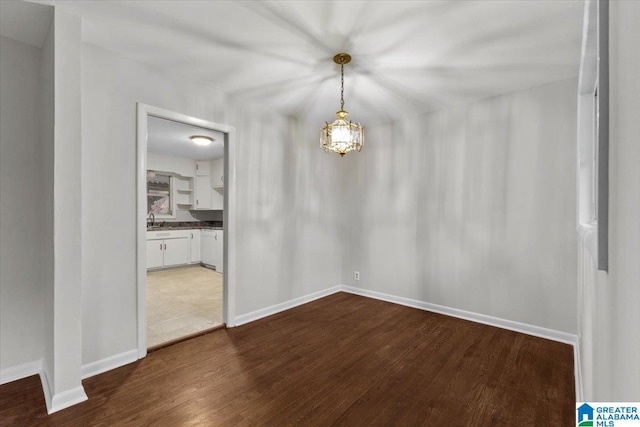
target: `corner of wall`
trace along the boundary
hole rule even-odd
[[[578,336],[576,336],[576,341],[573,345],[574,353],[574,367],[575,385],[576,401],[578,402],[583,401],[584,397],[583,397],[582,374],[581,361],[580,344],[580,340]]]
[[[86,394],[82,385],[58,393],[54,393],[52,388],[53,386],[52,377],[48,369],[47,363],[43,360],[41,363],[41,368],[39,373],[48,414],[52,414],[89,399]]]
[[[48,414],[51,414],[67,408],[87,400],[88,398],[82,385],[76,387],[53,395],[47,405],[47,410]]]
[[[46,366],[46,361],[42,360],[41,364],[41,368],[38,374],[40,378],[45,399],[45,402],[48,414],[53,413],[51,412],[52,404],[52,397],[51,382],[49,378],[48,370]]]

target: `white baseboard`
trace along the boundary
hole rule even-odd
[[[46,364],[43,359],[43,365],[42,369],[39,374],[43,390],[43,393],[45,398],[45,402],[48,414],[53,413],[51,412],[52,404],[52,395],[51,384],[49,380],[49,376],[48,371]]]
[[[83,365],[81,371],[83,379],[106,372],[110,370],[118,368],[138,360],[138,349],[133,349],[128,351],[118,354],[93,362]]]
[[[42,387],[48,414],[51,414],[81,402],[87,400],[87,396],[82,385],[60,393],[55,394],[52,392],[50,378],[46,365],[43,359],[0,370],[0,384],[3,384],[22,379],[35,375],[39,375]]]
[[[51,403],[47,408],[48,414],[51,414],[82,402],[87,400],[88,398],[86,394],[82,385],[73,388],[59,393],[54,394],[51,399]]]
[[[13,367],[2,369],[0,372],[0,384],[4,384],[10,382],[26,378],[35,375],[39,376],[45,400],[46,407],[49,414],[53,412],[52,395],[51,384],[49,380],[49,376],[44,359],[40,359]]]
[[[42,385],[48,415],[59,411],[79,403],[88,399],[86,394],[82,385],[76,387],[59,393],[54,393],[52,389],[52,385],[46,363],[43,361],[42,366],[42,370],[39,372]]]
[[[15,366],[14,367],[4,368],[0,370],[0,385],[4,384],[31,376],[40,374],[43,369],[43,360],[39,359],[34,361]]]
[[[364,289],[342,285],[342,291],[376,299],[433,312],[505,329],[539,337],[572,345],[577,342],[577,336],[573,334],[495,317],[425,302]]]
[[[342,286],[335,286],[331,288],[316,292],[281,303],[268,307],[235,317],[235,326],[239,326],[265,317],[272,315],[321,298],[341,291]]]

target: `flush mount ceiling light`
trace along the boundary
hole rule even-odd
[[[196,144],[201,146],[205,146],[211,144],[214,140],[214,139],[208,136],[200,135],[194,135],[189,138]]]
[[[340,65],[341,75],[341,109],[335,115],[339,118],[332,123],[325,123],[321,131],[320,142],[321,146],[325,152],[334,152],[344,156],[347,152],[354,151],[360,151],[364,143],[364,132],[363,128],[359,123],[345,120],[349,113],[344,110],[344,65],[351,61],[351,56],[346,53],[339,53],[332,58],[336,64]]]

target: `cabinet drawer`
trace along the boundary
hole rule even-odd
[[[176,238],[186,238],[190,237],[190,230],[164,230],[160,231],[147,231],[147,240],[175,239]]]

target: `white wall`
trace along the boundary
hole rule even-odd
[[[610,173],[611,190],[610,195],[610,285],[607,289],[612,302],[606,315],[612,319],[612,345],[609,349],[598,347],[598,351],[609,352],[612,358],[611,391],[607,398],[614,400],[640,401],[640,309],[640,114],[640,87],[638,79],[640,75],[640,51],[639,47],[640,33],[640,2],[611,2],[610,29],[610,92],[611,96]]]
[[[188,81],[89,44],[84,44],[82,52],[82,183],[82,247],[83,365],[136,348],[136,271],[135,213],[136,101],[141,103],[236,127],[237,189],[238,220],[236,314],[240,315],[336,285],[340,282],[338,232],[335,219],[339,178],[330,170],[339,159],[324,155],[317,147],[317,136],[299,130],[295,121],[254,108],[243,107],[216,90]]]
[[[54,45],[55,49],[54,70],[54,107],[55,115],[54,138],[54,208],[53,213],[54,235],[54,308],[53,317],[54,339],[54,365],[48,367],[55,377],[52,389],[52,398],[55,408],[62,393],[77,389],[80,399],[86,399],[81,384],[81,291],[81,193],[81,72],[81,19],[56,8],[54,12]]]
[[[575,175],[576,101],[577,79],[571,79],[480,101],[468,106],[427,114],[367,130],[367,142],[361,154],[345,156],[343,168],[344,203],[342,283],[348,285],[570,333],[576,333],[576,294]],[[354,269],[361,272],[361,281],[354,281]]]
[[[640,310],[640,167],[640,87],[638,83],[640,72],[640,51],[637,44],[640,39],[640,2],[610,2],[609,42],[610,62],[609,225],[609,273],[595,272],[595,264],[583,266],[583,274],[591,275],[591,280],[581,280],[579,315],[582,371],[585,400],[604,401],[640,401]]]
[[[41,204],[41,218],[42,230],[40,238],[42,250],[41,267],[43,271],[44,325],[44,370],[51,376],[48,380],[53,381],[54,351],[54,154],[55,138],[54,133],[55,113],[54,64],[55,56],[54,37],[55,19],[52,18],[42,50],[41,95],[41,110],[42,114],[41,133],[41,151],[42,155],[41,164],[43,179],[44,192]]]
[[[43,272],[40,261],[44,255],[41,243],[44,188],[44,183],[41,165],[43,155],[40,142],[40,91],[41,49],[4,37],[0,37],[0,262],[0,370],[41,359],[44,351],[44,327]]]

